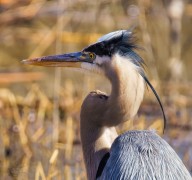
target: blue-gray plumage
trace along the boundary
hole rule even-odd
[[[134,43],[132,32],[125,30],[119,30],[103,36],[95,43],[85,48],[80,52],[51,56],[47,56],[23,61],[23,63],[46,66],[57,66],[74,67],[100,74],[108,78],[111,84],[111,92],[109,96],[98,90],[89,93],[83,102],[80,115],[80,130],[82,146],[85,164],[87,172],[87,178],[90,180],[95,180],[96,177],[103,180],[171,180],[175,179],[182,180],[190,180],[191,178],[185,167],[172,148],[161,138],[151,131],[130,131],[118,137],[115,127],[123,122],[127,121],[135,116],[143,99],[146,82],[154,93],[159,103],[163,113],[164,119],[164,128],[166,123],[166,120],[162,104],[155,90],[146,77],[143,66],[145,61],[134,51],[137,47]],[[106,158],[110,155],[108,162]]]
[[[180,159],[170,145],[159,136],[153,131],[149,131],[129,131],[117,137],[112,145],[110,152],[110,156],[100,178],[97,179],[106,180],[191,180],[192,178]]]

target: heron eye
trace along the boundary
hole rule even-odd
[[[93,53],[89,53],[89,56],[91,59],[95,59],[96,55]]]

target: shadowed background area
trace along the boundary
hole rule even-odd
[[[192,53],[192,1],[180,0],[112,0],[100,0],[96,1],[80,0],[73,0],[69,1],[63,0],[0,0],[0,7],[0,135],[0,178],[5,179],[85,179],[86,176],[83,163],[80,138],[79,137],[79,112],[82,101],[91,90],[98,89],[110,93],[110,86],[107,80],[98,75],[80,72],[65,68],[51,68],[28,66],[21,64],[21,59],[32,58],[47,55],[78,51],[97,40],[103,34],[120,29],[134,29],[136,41],[143,49],[138,51],[147,64],[146,69],[149,79],[157,91],[163,103],[168,122],[166,131],[163,137],[176,151],[188,169],[192,174],[192,95],[191,91],[192,85],[191,57]],[[159,105],[151,91],[146,89],[145,98],[135,119],[130,121],[118,127],[119,133],[134,129],[155,129],[162,136],[163,119]]]

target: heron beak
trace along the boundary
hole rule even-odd
[[[80,68],[82,62],[88,62],[88,60],[83,52],[76,52],[72,53],[58,55],[54,55],[41,57],[29,59],[22,60],[22,61],[24,64],[35,65],[42,66],[59,67],[73,67]]]

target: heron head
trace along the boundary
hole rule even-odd
[[[136,66],[141,68],[140,73],[143,73],[142,67],[143,61],[141,57],[132,50],[137,47],[135,45],[133,42],[133,36],[131,31],[127,30],[118,30],[120,31],[115,31],[107,34],[98,39],[97,43],[92,44],[87,47],[85,47],[82,51],[78,52],[64,54],[48,56],[40,57],[31,59],[23,60],[23,63],[28,64],[43,66],[66,67],[72,67],[84,69],[93,72],[101,74],[105,73],[105,67],[107,67],[112,61],[111,62],[112,57],[116,54],[123,56],[128,57],[131,62]]]
[[[114,69],[112,65],[114,59],[126,60],[131,68],[129,69],[134,69],[136,73],[142,76],[145,81],[149,86],[152,90],[156,97],[159,103],[163,113],[164,121],[164,127],[166,123],[166,118],[164,112],[161,102],[155,90],[148,80],[144,72],[143,66],[144,62],[142,58],[133,50],[138,47],[134,44],[132,31],[126,30],[118,30],[120,31],[115,31],[107,34],[103,36],[95,43],[90,45],[79,52],[70,53],[58,55],[47,56],[30,59],[23,60],[23,63],[27,64],[43,66],[62,67],[72,67],[84,69],[93,72],[101,74],[105,74]],[[113,58],[118,56],[124,57],[122,58]]]

